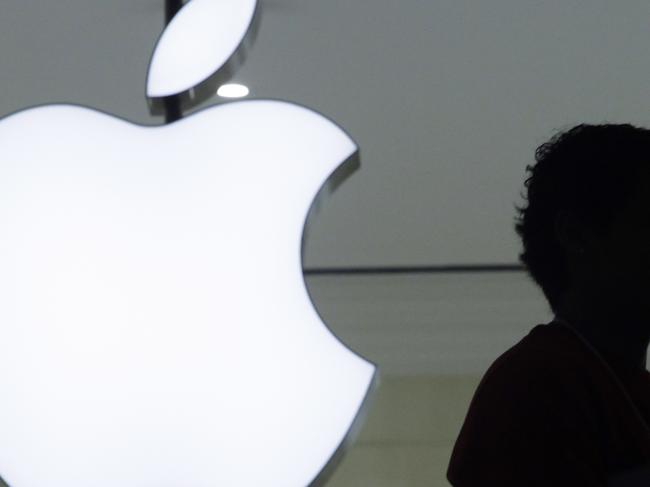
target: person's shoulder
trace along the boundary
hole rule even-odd
[[[575,355],[571,349],[571,344],[566,335],[555,323],[537,325],[523,338],[496,358],[486,371],[482,378],[474,395],[483,398],[488,397],[498,401],[519,399],[528,402],[538,400],[562,399],[567,391],[580,382],[580,368],[577,364]]]
[[[532,485],[531,480],[540,478],[540,471],[555,481],[536,485],[567,485],[557,483],[561,480],[568,482],[567,458],[560,448],[569,448],[569,453],[588,451],[593,447],[589,418],[582,413],[589,404],[590,395],[578,347],[570,335],[553,323],[536,326],[524,337],[496,358],[484,374],[473,396],[450,459],[447,477],[453,485]],[[581,444],[583,438],[589,438],[587,442]],[[515,478],[515,471],[523,477]],[[576,482],[569,485],[583,485]]]

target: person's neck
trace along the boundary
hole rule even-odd
[[[619,312],[596,310],[580,313],[575,310],[567,309],[559,312],[555,315],[564,321],[576,331],[607,360],[613,360],[618,363],[627,365],[634,368],[646,370],[646,361],[648,345],[650,341],[649,327],[646,321],[641,322],[642,317],[636,316],[631,317]]]

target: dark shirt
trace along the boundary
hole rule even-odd
[[[474,395],[451,456],[447,477],[454,487],[561,487],[650,486],[650,431],[636,413],[633,406],[603,363],[572,330],[556,322],[535,326],[525,337],[495,360],[485,373]],[[632,368],[604,357],[645,420],[650,426],[650,373],[646,370]]]

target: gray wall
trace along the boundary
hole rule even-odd
[[[355,0],[261,0],[264,10],[258,42],[235,79],[250,85],[254,97],[287,99],[318,109],[348,130],[361,146],[362,166],[324,207],[311,232],[305,255],[305,266],[370,266],[516,262],[519,245],[512,228],[513,211],[535,148],[556,130],[583,121],[648,123],[647,84],[650,60],[647,54],[649,3],[644,0],[610,1],[458,0]],[[163,22],[162,0],[59,0],[4,0],[0,8],[0,117],[34,104],[61,102],[82,103],[146,125],[161,122],[148,114],[144,90],[148,62]]]

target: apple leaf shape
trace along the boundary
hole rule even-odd
[[[302,275],[301,244],[312,202],[341,168],[353,164],[358,148],[349,136],[323,115],[291,103],[268,100],[248,100],[206,108],[169,126],[143,127],[81,106],[49,105],[21,111],[0,121],[0,340],[0,474],[11,487],[305,487],[318,477],[353,430],[375,381],[377,368],[348,349],[329,331],[312,304]]]
[[[257,4],[256,0],[192,0],[181,8],[164,30],[154,50],[147,79],[147,97],[157,98],[180,94],[193,88],[222,71],[226,72],[232,69],[231,62],[240,62],[238,54],[244,54],[239,48],[252,30]]]

